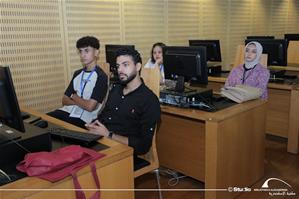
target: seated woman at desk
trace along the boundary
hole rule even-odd
[[[162,48],[166,46],[164,43],[159,42],[154,44],[153,44],[151,52],[151,57],[145,65],[144,67],[146,68],[150,68],[159,67],[160,71],[160,84],[164,84],[165,78],[164,74],[163,57],[163,53]]]
[[[260,60],[262,53],[263,49],[260,43],[256,42],[249,42],[245,47],[245,53],[244,57],[245,63],[234,68],[233,68],[228,77],[225,83],[225,87],[232,86],[234,86],[242,84],[253,87],[260,88],[262,92],[261,99],[266,100],[268,97],[267,89],[267,85],[269,78],[270,74],[268,69],[264,66],[260,64]]]

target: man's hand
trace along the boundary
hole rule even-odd
[[[69,96],[64,95],[62,99],[62,105],[76,105],[76,103],[71,99],[73,98],[67,97]]]
[[[108,129],[100,122],[97,120],[89,124],[85,124],[86,128],[88,129],[90,133],[98,134],[103,136],[108,137],[109,133]]]
[[[72,101],[73,100],[77,100],[75,99],[81,98],[76,94],[78,93],[73,93],[71,96]]]
[[[71,98],[77,106],[81,107],[81,108],[90,112],[94,111],[97,107],[98,103],[96,100],[92,99],[86,100],[80,97],[77,93],[73,93],[71,97]]]

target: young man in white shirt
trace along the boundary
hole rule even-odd
[[[102,69],[98,66],[97,61],[98,60],[100,44],[97,38],[90,36],[86,36],[78,39],[76,46],[78,50],[83,67],[75,72],[71,81],[63,96],[62,101],[63,107],[52,112],[48,113],[48,115],[75,125],[80,127],[85,128],[85,123],[89,123],[96,118],[97,118],[97,114],[106,95],[108,87],[107,82],[107,76]]]

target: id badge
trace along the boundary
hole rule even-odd
[[[83,113],[84,110],[78,106],[75,106],[71,112],[70,115],[70,117],[79,118],[80,118]]]

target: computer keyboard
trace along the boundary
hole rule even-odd
[[[49,128],[48,131],[54,139],[55,138],[68,139],[72,141],[78,142],[79,144],[88,145],[95,142],[104,136],[89,133],[85,133],[83,132],[70,130],[62,128]]]

